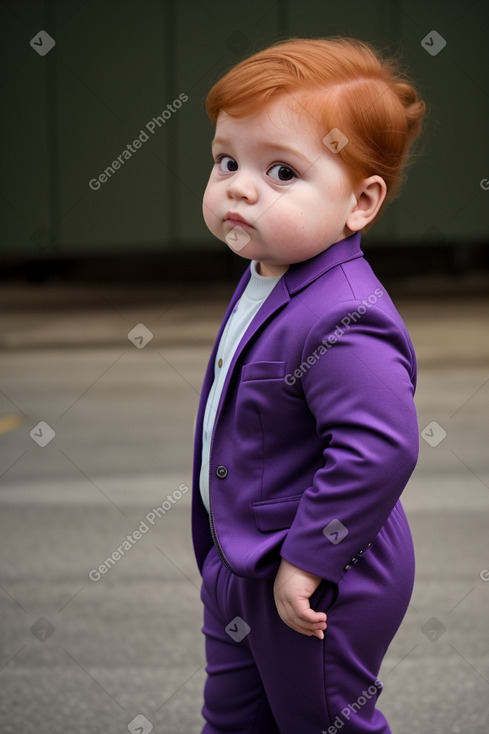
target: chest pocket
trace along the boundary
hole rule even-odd
[[[282,361],[263,361],[259,362],[254,362],[246,364],[242,367],[241,378],[242,382],[261,380],[282,380],[285,378],[286,370],[286,363]]]
[[[240,454],[250,467],[257,465],[257,461],[261,462],[263,472],[266,458],[272,460],[271,446],[281,433],[277,428],[281,425],[277,415],[284,408],[283,393],[286,386],[284,379],[286,372],[286,361],[255,361],[242,366],[236,404],[234,432],[237,438]]]

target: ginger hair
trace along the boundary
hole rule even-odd
[[[420,133],[426,106],[411,82],[393,58],[384,58],[369,44],[358,39],[342,38],[294,39],[277,43],[240,62],[216,82],[209,92],[206,101],[207,116],[215,123],[221,111],[238,118],[266,109],[266,105],[282,97],[294,109],[320,126],[323,136],[337,127],[349,141],[337,153],[345,165],[353,185],[374,174],[381,176],[387,185],[387,202],[398,194],[411,146]]]

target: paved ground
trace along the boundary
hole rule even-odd
[[[203,369],[230,288],[117,289],[98,285],[49,288],[4,285],[0,297],[0,372],[0,546],[0,730],[5,734],[109,734],[150,731],[149,720],[158,734],[198,734],[202,726],[200,711],[204,671],[199,578],[193,558],[189,530],[191,437]],[[382,704],[396,734],[485,734],[489,729],[489,541],[489,471],[487,447],[489,404],[489,301],[470,286],[435,300],[403,294],[397,301],[415,341],[421,366],[417,401],[422,432],[420,463],[404,497],[417,547],[417,582],[409,612],[384,662]],[[131,535],[118,562],[104,574],[91,573]]]

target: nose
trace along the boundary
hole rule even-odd
[[[244,171],[239,169],[233,176],[231,181],[226,190],[227,197],[231,200],[237,200],[244,199],[251,203],[256,202],[258,195],[257,189],[252,180],[252,176]]]

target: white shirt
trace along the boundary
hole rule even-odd
[[[235,306],[227,321],[217,350],[214,370],[214,381],[207,400],[203,426],[202,459],[200,478],[200,489],[203,502],[208,512],[210,511],[209,494],[209,470],[210,448],[216,413],[227,373],[234,354],[244,334],[260,307],[274,288],[282,276],[272,277],[261,276],[256,270],[257,261],[251,261],[250,266],[251,277],[241,297]]]

